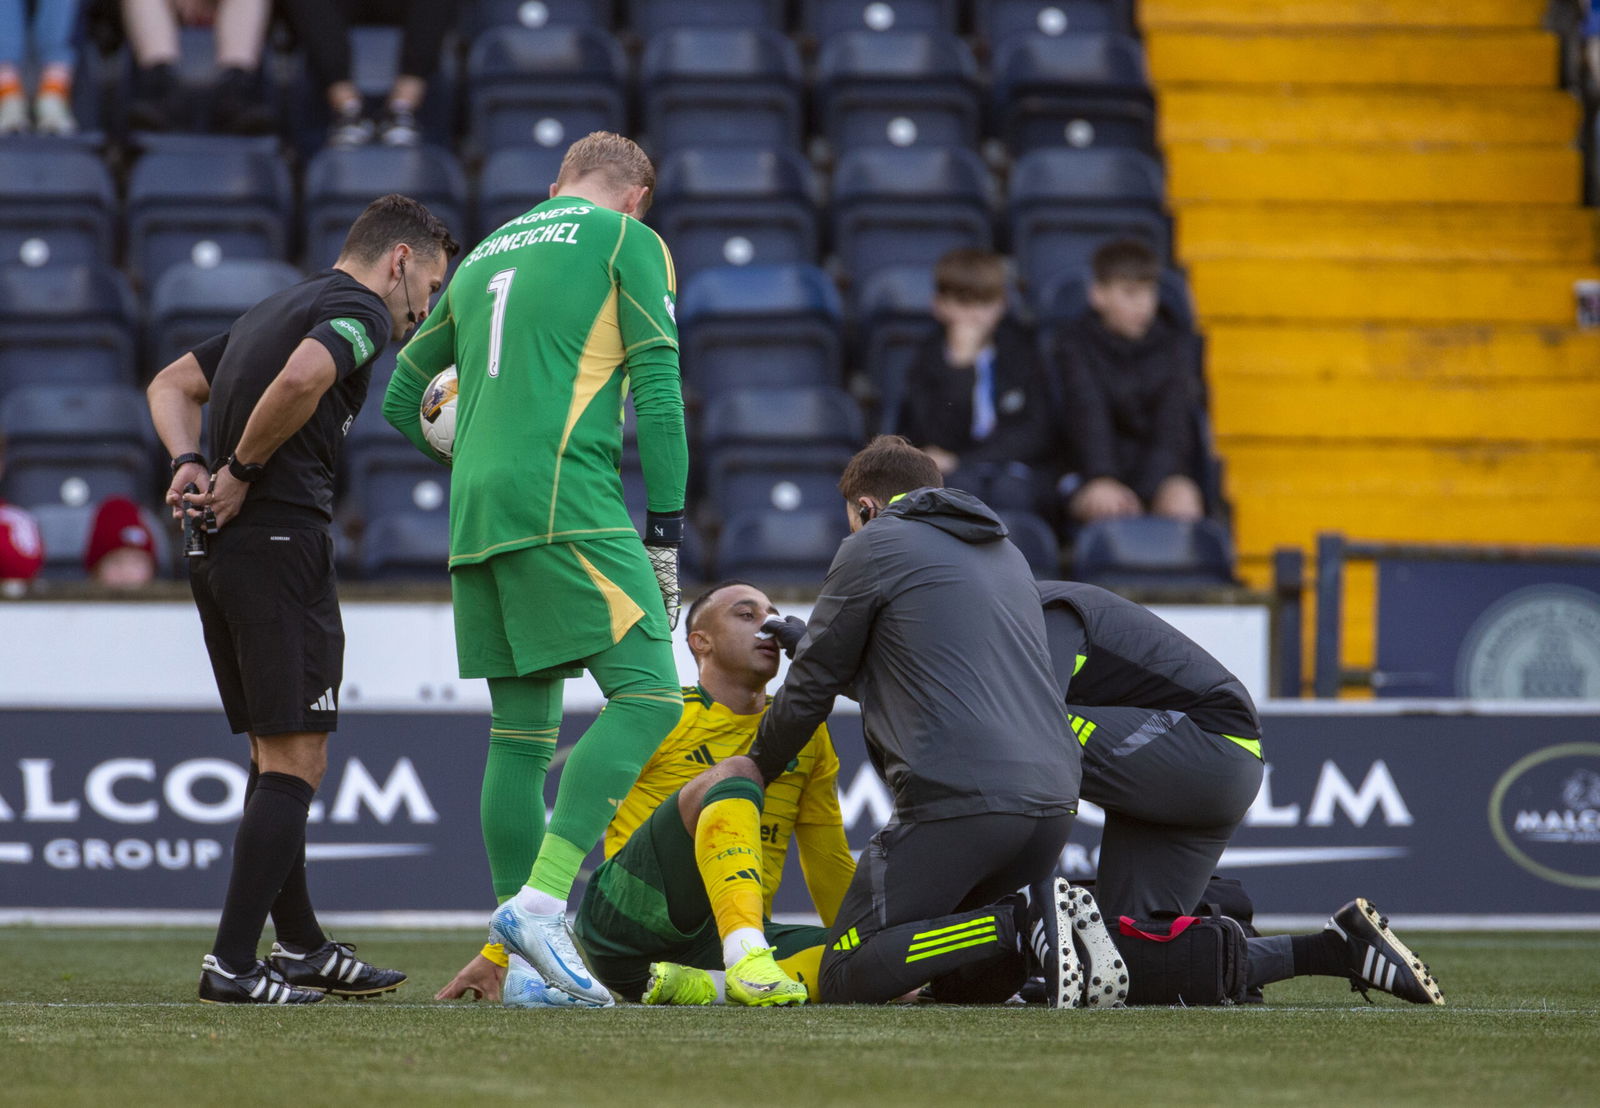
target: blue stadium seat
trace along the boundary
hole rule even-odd
[[[67,263],[112,262],[117,199],[113,180],[103,161],[89,150],[54,139],[7,138],[4,148],[4,171],[0,173],[0,262],[18,262],[30,266]]]
[[[843,389],[822,387],[799,387],[783,388],[749,387],[729,389],[709,399],[700,418],[699,437],[702,448],[715,451],[737,448],[774,447],[795,457],[816,449],[855,450],[865,439],[864,423],[857,403]]]
[[[707,480],[706,507],[718,518],[732,518],[746,512],[770,510],[787,513],[833,510],[843,516],[845,506],[836,484],[854,452],[847,448],[812,448],[802,456],[795,451],[762,447],[738,447],[711,452],[706,462]]]
[[[1091,276],[1086,267],[1082,271],[1060,273],[1038,293],[1034,303],[1040,318],[1046,328],[1070,321],[1089,309],[1088,290]],[[1187,283],[1181,271],[1169,269],[1162,272],[1158,286],[1159,310],[1171,323],[1185,329],[1194,330],[1195,316]]]
[[[417,513],[447,513],[451,470],[421,453],[389,423],[382,413],[383,397],[394,369],[399,346],[391,343],[375,362],[367,398],[346,435],[341,460],[345,478],[342,506],[357,518],[368,521],[390,514]]]
[[[494,151],[485,161],[479,178],[476,208],[477,225],[473,240],[481,239],[507,222],[522,215],[549,198],[549,188],[556,180],[565,152],[565,147],[509,147]]]
[[[808,161],[793,150],[748,147],[689,148],[670,155],[659,166],[654,203],[648,220],[670,246],[680,285],[700,271],[714,266],[759,263],[813,263],[818,260],[819,222],[815,201],[815,184]]]
[[[779,31],[785,30],[785,0],[628,0],[628,23],[636,34],[648,38],[663,30],[680,27],[762,27]]]
[[[140,158],[129,176],[127,209],[129,266],[142,281],[152,284],[169,265],[185,260],[205,267],[225,259],[250,258],[288,259],[292,206],[292,187],[288,170],[274,152],[225,142],[184,150],[155,151]]]
[[[981,117],[978,95],[979,69],[971,49],[958,37],[948,31],[848,31],[831,36],[822,44],[816,68],[816,112],[823,134],[836,152],[864,146],[977,146]]]
[[[150,348],[149,367],[153,374],[204,340],[229,329],[238,317],[262,299],[303,279],[301,272],[287,263],[267,260],[238,260],[224,262],[207,269],[183,262],[168,268],[155,285],[150,300],[147,339]]]
[[[153,492],[155,437],[143,394],[131,385],[48,385],[23,386],[0,398],[0,436],[6,441],[6,467],[0,483],[0,498],[28,507],[54,503],[73,505],[95,504],[111,495],[123,495],[142,502]]]
[[[1124,0],[975,0],[974,24],[978,35],[993,45],[1018,35],[1037,33],[1052,36],[1083,32],[1117,32],[1127,34],[1134,31],[1129,3]]]
[[[716,550],[716,576],[747,579],[768,587],[794,586],[816,588],[823,580],[840,543],[848,532],[842,501],[823,509],[787,512],[772,509],[745,513],[729,518],[721,529]]]
[[[38,526],[45,559],[41,574],[44,578],[64,581],[81,580],[87,576],[83,563],[94,519],[98,509],[97,501],[79,504],[53,503],[38,504],[29,509]]]
[[[1037,147],[1125,146],[1155,152],[1154,108],[1141,43],[1125,34],[1085,32],[1058,35],[1031,34],[1014,37],[996,45],[993,66],[993,105],[997,133],[1017,157]]]
[[[852,283],[859,284],[878,268],[894,265],[933,265],[945,252],[958,247],[990,247],[993,242],[994,187],[988,169],[976,154],[961,147],[881,147],[850,150],[840,159],[833,177],[833,202],[830,209],[832,241],[842,267]]]
[[[402,511],[367,520],[362,532],[358,570],[363,579],[375,581],[406,580],[448,582],[449,526],[447,513],[438,512],[410,512]]]
[[[857,365],[864,370],[876,408],[872,425],[876,433],[891,433],[899,424],[900,409],[903,402],[905,382],[913,354],[939,327],[930,314],[934,288],[932,267],[912,265],[883,267],[873,272],[856,292],[855,303]]]
[[[625,59],[617,42],[604,30],[586,26],[550,26],[538,30],[515,26],[492,29],[474,40],[467,61],[468,118],[472,145],[481,155],[514,145],[564,149],[573,142],[596,130],[626,130]]]
[[[685,147],[726,145],[799,148],[803,115],[802,74],[799,52],[789,38],[772,29],[729,26],[675,28],[658,33],[647,40],[640,63],[641,125],[656,156]]]
[[[399,73],[404,34],[399,26],[357,24],[350,29],[351,79],[372,112],[379,114]],[[457,53],[450,42],[440,46],[438,68],[428,79],[426,95],[416,115],[425,142],[450,147],[457,139]],[[318,92],[316,99],[319,110],[317,124],[319,134],[324,132],[329,122],[325,97]]]
[[[1051,579],[1059,576],[1061,569],[1061,548],[1053,530],[1044,519],[1032,513],[1017,511],[996,511],[1007,528],[1010,541],[1022,552],[1036,579]]]
[[[350,226],[371,201],[389,192],[402,193],[423,202],[445,224],[459,241],[467,232],[466,212],[468,193],[465,172],[450,151],[429,146],[399,147],[375,145],[352,148],[325,148],[313,157],[306,168],[304,184],[304,260],[307,268],[317,270],[331,266],[337,258]]]
[[[130,285],[122,274],[106,264],[92,263],[34,268],[14,264],[0,266],[0,396],[19,386],[30,384],[133,384],[137,379],[137,311]]]
[[[1234,548],[1225,527],[1210,519],[1192,523],[1151,516],[1100,521],[1083,527],[1076,537],[1072,559],[1073,578],[1108,587],[1162,587],[1177,588],[1234,585]]]
[[[549,26],[584,25],[606,30],[611,27],[614,17],[614,0],[473,0],[463,6],[461,29],[464,40],[470,42],[485,31],[502,26],[520,26],[535,30]]]
[[[681,294],[677,307],[686,390],[700,398],[734,387],[838,385],[841,378],[841,303],[836,289],[821,269],[806,265],[754,265],[707,269],[691,280]]]
[[[818,41],[842,31],[934,30],[955,33],[958,29],[958,13],[956,0],[800,0],[800,27]]]
[[[1144,240],[1163,258],[1167,253],[1168,229],[1163,211],[1164,185],[1160,165],[1152,156],[1136,150],[1110,147],[1085,149],[1058,148],[1036,149],[1023,156],[1013,168],[1008,212],[1009,236],[1025,288],[1041,293],[1061,272],[1082,272],[1099,246],[1113,238],[1132,237]]]

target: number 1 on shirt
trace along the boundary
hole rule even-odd
[[[516,274],[515,267],[497,272],[488,283],[487,290],[493,299],[487,374],[491,378],[498,377],[502,342],[503,326],[510,289]]]

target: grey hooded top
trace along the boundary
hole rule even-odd
[[[1082,758],[1052,672],[1040,597],[1027,563],[992,510],[973,496],[956,490],[923,488],[899,498],[839,547],[785,681],[766,712],[751,753],[768,781],[779,775],[829,713],[836,695],[848,691],[860,701],[868,753],[888,785],[901,821],[927,821],[989,812],[1051,815],[1076,811]]]

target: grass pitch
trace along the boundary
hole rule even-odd
[[[1377,994],[1371,1007],[1336,979],[1303,979],[1269,987],[1267,1006],[1229,1009],[1086,1011],[956,1008],[651,1009],[629,1006],[603,1011],[507,1011],[484,1003],[433,1003],[432,995],[475,950],[482,937],[466,933],[375,932],[356,936],[364,955],[411,972],[412,982],[386,1000],[327,1002],[309,1009],[227,1008],[194,1002],[198,965],[211,937],[199,931],[0,928],[0,1105],[445,1105],[450,1104],[863,1105],[1142,1103],[1239,1104],[1594,1104],[1600,1088],[1600,934],[1401,933],[1438,971],[1449,1004],[1440,1010],[1414,1007]]]

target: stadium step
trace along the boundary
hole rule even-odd
[[[1301,85],[1269,93],[1255,86],[1211,85],[1195,86],[1177,85],[1163,90],[1158,120],[1163,142],[1299,143],[1570,144],[1578,138],[1583,111],[1577,98],[1554,88],[1478,89],[1331,89]]]
[[[1559,51],[1556,36],[1536,29],[1523,30],[1449,30],[1361,29],[1318,31],[1263,31],[1247,29],[1150,29],[1145,36],[1150,73],[1158,85],[1201,83],[1248,85],[1285,85],[1552,88],[1557,79]],[[1439,5],[1447,13],[1451,5]]]
[[[1575,205],[1581,202],[1582,160],[1579,150],[1554,147],[1443,147],[1292,145],[1257,147],[1174,142],[1167,147],[1169,197],[1176,206],[1199,201],[1551,204]]]
[[[1196,305],[1205,320],[1313,320],[1317,321],[1507,323],[1566,325],[1575,318],[1573,284],[1576,279],[1600,278],[1600,268],[1542,264],[1362,262],[1301,260],[1212,259],[1193,263],[1190,274]]]
[[[1314,4],[1303,0],[1140,0],[1139,17],[1144,27],[1242,24],[1277,27],[1331,27],[1374,24],[1415,27],[1527,27],[1540,25],[1547,5],[1546,0],[1453,0],[1445,4],[1432,0],[1327,0]]]
[[[1189,262],[1215,258],[1261,258],[1347,260],[1533,262],[1584,264],[1597,261],[1595,212],[1577,207],[1465,205],[1188,203],[1182,206],[1176,217],[1177,255]]]
[[[1477,324],[1420,327],[1305,323],[1265,324],[1218,322],[1207,327],[1207,375],[1214,380],[1230,377],[1280,377],[1303,381],[1323,379],[1416,380],[1511,382],[1523,380],[1600,381],[1600,331],[1580,331],[1570,327],[1526,327]]]
[[[1561,445],[1584,443],[1600,454],[1600,375],[1587,380],[1505,379],[1383,379],[1367,376],[1306,378],[1219,372],[1211,376],[1215,434],[1222,437],[1241,437],[1265,431],[1306,440],[1384,439],[1397,441],[1455,443],[1470,441]]]

